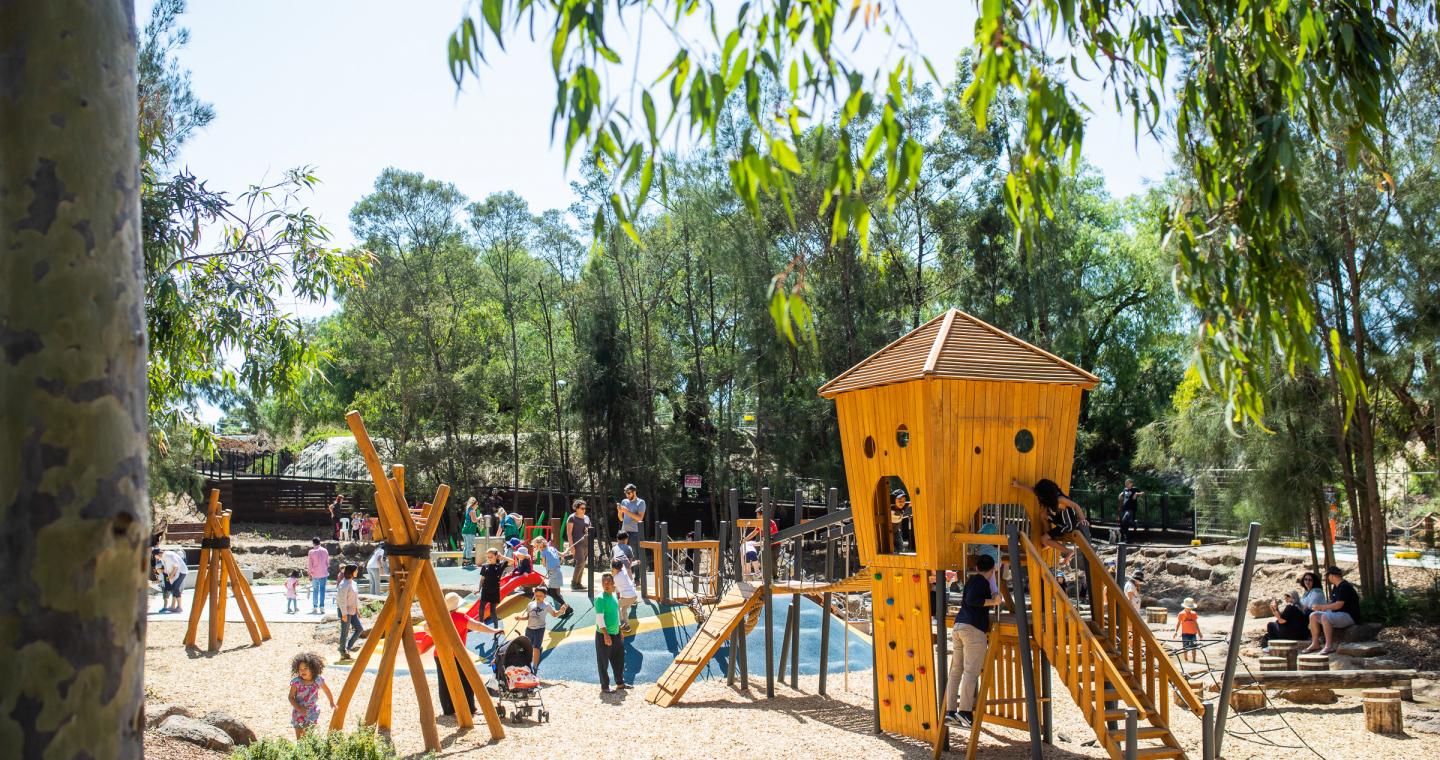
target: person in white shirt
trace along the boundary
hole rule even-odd
[[[758,577],[761,572],[761,566],[758,551],[758,546],[754,540],[746,540],[743,545],[746,573],[748,575]]]
[[[157,547],[152,550],[152,560],[157,563],[162,584],[162,607],[159,611],[163,613],[178,613],[182,611],[182,594],[187,571],[187,567],[184,555],[173,550],[162,550]],[[173,597],[173,606],[169,603]]]
[[[380,580],[383,569],[387,564],[383,543],[373,551],[365,566],[369,580],[370,594],[380,596]]]
[[[1126,580],[1124,591],[1126,597],[1136,609],[1140,609],[1142,605],[1142,599],[1140,589],[1140,585],[1144,580],[1143,572],[1137,570]]]
[[[629,622],[629,616],[631,609],[635,607],[638,601],[638,593],[635,585],[629,574],[628,565],[621,559],[614,559],[611,564],[614,582],[617,593],[622,636],[631,634],[633,630]]]
[[[336,594],[336,604],[340,627],[339,647],[341,660],[351,660],[350,650],[363,632],[364,628],[359,613],[359,598],[355,580],[359,570],[354,564],[342,567]]]

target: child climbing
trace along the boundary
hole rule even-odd
[[[550,608],[547,598],[547,589],[543,587],[536,587],[533,592],[532,601],[527,604],[525,612],[517,617],[516,621],[524,621],[526,625],[526,637],[532,645],[532,661],[531,672],[538,674],[538,666],[540,661]]]
[[[758,578],[761,572],[761,568],[758,551],[758,546],[754,540],[745,540],[743,547],[745,562],[745,572],[747,576]]]
[[[978,681],[981,675],[988,646],[988,634],[990,626],[990,607],[1001,605],[1002,597],[991,592],[996,566],[994,559],[985,553],[975,558],[975,572],[967,579],[961,595],[961,603],[951,635],[952,650],[946,685],[946,702],[945,723],[968,729],[972,724]]]
[[[1061,551],[1063,564],[1068,564],[1076,550],[1059,542],[1062,537],[1078,531],[1088,539],[1088,528],[1089,524],[1082,507],[1062,491],[1054,481],[1047,479],[1040,479],[1033,487],[1012,478],[1011,485],[1031,492],[1046,512],[1051,526],[1041,541],[1043,546]]]
[[[286,614],[298,614],[298,585],[300,576],[298,570],[292,570],[285,582],[286,610]]]
[[[308,652],[295,655],[291,664],[292,678],[290,682],[289,699],[292,709],[292,724],[297,739],[301,738],[305,732],[312,729],[318,724],[319,716],[318,696],[322,690],[334,710],[335,700],[322,676],[325,661],[317,654]]]

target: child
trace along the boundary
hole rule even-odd
[[[533,563],[527,549],[522,545],[515,547],[513,555],[515,561],[515,565],[511,572],[511,576],[520,576],[527,575],[533,572]]]
[[[1043,479],[1035,483],[1033,487],[1012,478],[1011,486],[1030,491],[1045,510],[1051,526],[1041,540],[1042,546],[1060,551],[1062,564],[1069,564],[1076,550],[1061,543],[1060,538],[1077,531],[1089,539],[1088,520],[1080,504],[1066,495],[1053,480]]]
[[[619,614],[622,635],[630,635],[633,631],[629,622],[629,616],[631,609],[635,607],[638,601],[638,592],[629,572],[627,564],[621,559],[614,559],[611,564],[614,585],[617,590]]]
[[[1183,655],[1186,661],[1195,662],[1200,630],[1198,622],[1199,618],[1196,608],[1196,603],[1193,597],[1188,597],[1183,600],[1182,609],[1177,616],[1176,632],[1178,632],[1183,644]]]
[[[745,571],[748,576],[757,577],[761,574],[761,567],[758,552],[758,547],[755,541],[751,540],[746,540],[743,545],[745,564]]]
[[[498,625],[498,619],[496,615],[500,601],[500,587],[506,563],[496,548],[492,547],[486,550],[487,561],[479,567],[480,579],[480,595],[481,611],[480,620],[493,625]]]
[[[532,541],[533,553],[541,562],[546,572],[546,598],[556,605],[557,614],[563,617],[570,615],[571,609],[562,597],[563,572],[561,554],[554,546],[543,537],[538,536]]]
[[[532,645],[532,661],[531,672],[538,674],[538,667],[543,647],[543,640],[547,625],[547,619],[550,609],[547,599],[547,591],[545,587],[536,587],[533,592],[532,600],[527,606],[524,614],[517,616],[516,620],[524,620],[526,624],[526,637]]]
[[[321,675],[324,668],[324,661],[319,655],[312,653],[301,653],[294,657],[291,664],[292,678],[290,682],[289,701],[292,707],[292,725],[297,739],[301,738],[305,732],[318,724],[319,719],[318,696],[322,690],[325,694],[333,711],[335,704],[334,698]]]
[[[342,661],[351,659],[350,650],[364,630],[359,613],[359,602],[358,589],[355,580],[358,574],[358,565],[347,564],[340,570],[340,580],[337,588],[336,601],[337,611],[340,624],[340,633],[339,648]]]
[[[286,614],[298,614],[298,586],[300,575],[298,570],[292,570],[285,582],[286,608]]]

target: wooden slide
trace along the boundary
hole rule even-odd
[[[669,707],[676,703],[745,619],[758,610],[764,598],[763,586],[739,582],[731,587],[708,618],[646,695],[646,701],[662,707]],[[772,584],[773,593],[798,593],[811,594],[863,590],[868,590],[869,570],[862,570],[854,575],[833,583],[798,582]],[[753,627],[753,620],[745,629]]]

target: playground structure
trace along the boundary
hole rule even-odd
[[[775,583],[775,554],[761,550],[763,573],[758,584],[737,582],[646,698],[661,706],[673,705],[727,640],[743,678],[746,672],[743,627],[754,625],[757,611],[765,611],[767,696],[773,696],[772,637],[768,600],[775,593],[822,594],[828,633],[829,593],[866,583],[871,591],[875,728],[930,743],[937,756],[949,739],[942,717],[949,623],[945,570],[965,572],[973,556],[983,551],[1000,554],[1007,563],[1006,609],[992,626],[967,757],[973,757],[981,727],[990,724],[1030,730],[1033,755],[1053,738],[1051,666],[1110,756],[1185,757],[1170,729],[1172,694],[1182,710],[1202,716],[1206,707],[1083,536],[1072,534],[1089,599],[1073,599],[1051,570],[1059,553],[1039,546],[1048,522],[1034,495],[1011,484],[1049,478],[1068,489],[1082,392],[1096,386],[1096,376],[957,310],[950,310],[889,345],[820,388],[820,395],[835,400],[852,506],[769,536],[772,547],[816,535],[826,541],[827,567],[823,581],[805,582],[798,567],[790,584]],[[863,571],[836,582],[831,569],[835,538],[853,533]],[[892,518],[893,491],[899,489],[912,500],[909,512]],[[739,521],[731,497],[735,523],[769,525],[768,493],[764,494],[760,521]],[[787,622],[782,646],[798,652],[798,645]]]
[[[253,644],[258,646],[272,637],[250,586],[235,560],[230,547],[230,532],[231,512],[220,508],[220,490],[211,489],[201,536],[201,547],[198,569],[184,643],[188,647],[197,647],[198,629],[202,610],[209,605],[207,650],[211,652],[219,651],[224,639],[225,612],[228,586],[240,610]]]
[[[388,734],[392,724],[391,707],[395,663],[398,653],[403,649],[419,706],[420,726],[427,751],[438,752],[441,748],[433,705],[411,615],[412,605],[418,601],[456,713],[457,724],[462,728],[473,727],[473,719],[459,678],[466,678],[482,711],[493,739],[504,739],[504,731],[484,683],[450,619],[428,552],[449,494],[449,486],[440,484],[433,502],[422,505],[418,518],[407,508],[404,467],[394,464],[388,477],[358,412],[352,411],[345,416],[376,488],[375,501],[386,543],[391,580],[386,600],[351,668],[336,703],[330,724],[331,731],[344,729],[346,713],[373,654],[382,639],[386,644],[377,669],[363,722]]]

